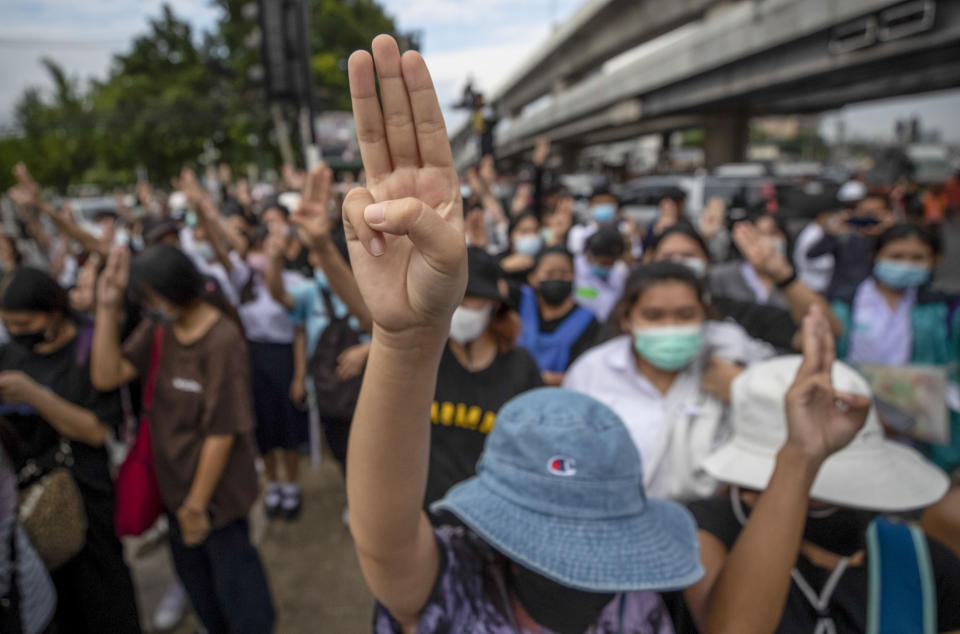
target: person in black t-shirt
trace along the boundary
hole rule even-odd
[[[431,441],[429,471],[424,508],[443,496],[451,486],[474,475],[476,463],[500,407],[514,396],[542,385],[537,365],[528,353],[515,345],[518,329],[516,315],[508,305],[506,283],[494,258],[477,247],[468,248],[469,277],[464,299],[452,318],[450,337],[441,359],[431,416]]]
[[[573,298],[574,263],[572,255],[562,246],[554,246],[542,250],[537,256],[534,267],[528,278],[529,285],[523,287],[520,305],[522,328],[519,345],[531,353],[539,366],[544,384],[556,386],[561,385],[567,369],[579,355],[600,341],[602,328],[590,311],[578,305]]]
[[[784,357],[752,366],[735,381],[732,402],[733,438],[705,459],[703,467],[712,476],[731,485],[729,497],[695,503],[690,506],[699,527],[700,557],[707,574],[684,592],[689,611],[701,631],[774,632],[780,634],[818,632],[852,633],[867,631],[871,616],[879,621],[878,631],[955,631],[960,629],[960,560],[944,546],[901,525],[875,519],[886,513],[900,513],[932,504],[942,497],[949,485],[947,477],[913,449],[885,439],[864,379],[848,366],[835,361],[832,336],[823,312],[814,308],[804,322],[804,357]],[[885,619],[895,614],[896,625]]]
[[[17,437],[19,457],[15,465],[23,485],[27,473],[49,471],[58,465],[55,455],[69,453],[73,461],[66,460],[81,493],[88,522],[85,546],[75,557],[51,573],[59,597],[55,621],[59,631],[75,633],[140,632],[132,580],[123,558],[121,545],[114,533],[114,491],[104,444],[110,429],[118,426],[123,415],[118,392],[102,393],[92,387],[89,374],[90,328],[82,328],[70,317],[67,293],[48,275],[36,269],[22,268],[10,276],[0,296],[0,315],[13,341],[0,349],[0,413],[9,421]]]

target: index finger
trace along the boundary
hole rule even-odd
[[[372,184],[384,178],[390,173],[392,166],[385,133],[382,114],[377,96],[373,62],[372,56],[367,51],[355,51],[348,60],[348,73],[350,92],[357,136],[365,171]]]
[[[401,58],[402,73],[410,101],[422,165],[454,169],[453,157],[442,113],[429,71],[421,55],[414,51],[407,51]]]

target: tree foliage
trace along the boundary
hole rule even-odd
[[[250,162],[272,167],[279,161],[263,87],[251,77],[250,69],[261,62],[259,47],[250,47],[250,33],[255,30],[256,18],[244,14],[244,6],[254,0],[210,0],[222,13],[214,30],[199,35],[166,4],[150,23],[147,32],[133,40],[128,52],[115,56],[107,79],[82,87],[51,60],[44,63],[55,88],[48,95],[33,87],[24,92],[16,107],[17,137],[0,140],[0,187],[11,185],[11,167],[18,159],[26,162],[39,181],[63,191],[70,185],[84,183],[111,185],[131,182],[141,167],[155,184],[165,184],[183,165],[196,163],[206,144],[212,143],[222,160],[238,168]],[[312,74],[319,111],[349,109],[345,60],[351,51],[368,45],[374,34],[395,31],[395,24],[374,0],[309,0],[311,13]]]

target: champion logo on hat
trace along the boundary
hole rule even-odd
[[[555,475],[562,476],[572,476],[576,474],[575,460],[571,458],[562,456],[555,456],[549,460],[547,465],[548,471]]]

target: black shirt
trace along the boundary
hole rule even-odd
[[[492,430],[498,409],[514,396],[542,385],[540,373],[534,360],[526,351],[518,347],[497,355],[489,367],[472,373],[459,363],[448,345],[445,349],[440,363],[434,402],[431,409],[431,440],[429,474],[425,499],[426,506],[442,497],[450,487],[474,475],[476,463],[481,453],[487,434]]]
[[[739,324],[751,337],[770,343],[781,353],[790,353],[794,351],[793,340],[797,331],[797,327],[788,311],[777,307],[732,299],[724,297],[712,297],[711,302],[712,306],[718,310],[724,318],[729,317]]]
[[[81,329],[76,337],[58,350],[44,356],[13,343],[0,348],[0,371],[19,370],[60,397],[93,413],[101,424],[117,429],[122,421],[122,408],[119,392],[101,393],[91,386],[89,365],[90,331]],[[22,404],[1,403],[0,413],[12,426],[17,436],[19,458],[16,465],[18,471],[31,459],[41,463],[59,448],[61,435],[30,406]],[[108,457],[105,447],[94,447],[79,441],[70,441],[70,445],[74,459],[73,474],[81,489],[101,493],[112,493],[113,485],[108,466]]]
[[[960,630],[960,560],[949,550],[938,542],[927,538],[936,586],[937,601],[938,632]],[[828,609],[839,634],[864,632],[866,628],[866,614],[868,599],[868,571],[866,565],[849,567],[843,574],[830,602]],[[742,528],[734,513],[729,496],[692,502],[688,506],[699,528],[717,537],[731,551]],[[783,615],[776,634],[810,634],[817,624],[817,614],[795,583],[791,583]],[[798,571],[817,593],[821,591],[832,571],[817,567],[801,555],[796,563]]]
[[[571,347],[568,368],[582,354],[591,348],[603,341],[603,328],[599,322],[594,318]],[[538,308],[539,330],[545,334],[549,334],[555,331],[570,315],[578,307],[574,306],[571,310],[561,317],[553,320],[544,320]]]

